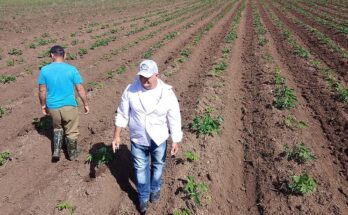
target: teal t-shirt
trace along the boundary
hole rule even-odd
[[[48,109],[55,109],[60,108],[64,106],[77,106],[74,89],[76,84],[80,84],[84,82],[83,81],[80,75],[78,70],[73,66],[69,64],[62,62],[54,62],[48,65],[47,65],[41,69],[39,78],[38,83],[46,86],[47,90],[47,95],[46,102]]]

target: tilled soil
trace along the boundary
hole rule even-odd
[[[31,124],[34,117],[44,121],[39,112],[36,81],[38,72],[22,73],[18,71],[28,67],[26,62],[35,67],[37,53],[49,48],[50,44],[36,49],[25,48],[32,37],[47,32],[51,35],[55,35],[51,22],[56,19],[47,19],[40,27],[34,23],[46,16],[37,14],[28,19],[26,14],[16,27],[27,26],[29,33],[19,33],[8,27],[15,21],[3,20],[5,33],[1,37],[10,42],[1,54],[5,55],[11,47],[22,47],[25,62],[12,68],[1,65],[0,74],[15,74],[18,81],[8,84],[1,84],[0,107],[9,107],[9,112],[0,118],[0,151],[10,150],[12,160],[0,167],[0,214],[69,214],[68,210],[59,211],[56,206],[59,201],[66,200],[76,207],[75,214],[138,214],[134,175],[132,169],[128,131],[122,133],[123,143],[111,162],[98,168],[84,161],[88,154],[101,147],[109,148],[113,133],[114,114],[123,90],[135,77],[137,66],[144,53],[162,40],[162,46],[154,51],[151,57],[158,63],[162,79],[174,87],[181,107],[184,136],[179,154],[174,158],[168,156],[164,175],[160,203],[151,204],[147,214],[172,214],[180,209],[188,209],[194,214],[344,214],[348,211],[347,170],[347,106],[337,101],[330,90],[326,86],[324,78],[304,60],[291,54],[291,49],[259,1],[221,1],[216,2],[191,1],[175,1],[171,2],[153,1],[154,6],[150,9],[143,2],[121,3],[114,8],[85,6],[80,8],[81,14],[74,16],[67,23],[71,26],[64,31],[68,35],[91,23],[79,17],[85,14],[100,26],[108,24],[118,28],[116,39],[107,46],[98,47],[87,55],[70,62],[79,68],[86,84],[92,81],[100,83],[102,87],[89,89],[88,95],[92,113],[84,115],[81,109],[79,147],[84,149],[77,161],[68,161],[63,154],[59,163],[51,163],[51,142],[52,136],[50,128],[38,128]],[[280,67],[287,85],[294,89],[300,103],[292,110],[278,110],[273,105],[275,87],[273,83],[274,68]],[[202,136],[192,131],[191,124],[194,117],[205,113],[208,108],[213,109],[212,116],[220,115],[225,119],[219,134]],[[292,175],[306,172],[317,180],[317,190],[312,195],[304,196],[292,193],[288,187]],[[300,165],[284,158],[284,145],[293,146],[301,142],[305,143],[315,156],[317,160]],[[330,54],[319,50],[318,42],[289,22],[277,9],[273,8],[279,18],[294,30],[301,43],[305,44],[326,63]],[[194,176],[196,181],[206,183],[209,192],[201,194],[201,206],[197,206],[184,190],[188,176]],[[256,5],[266,28],[268,43],[263,47],[258,44],[253,19],[252,3]],[[161,20],[163,13],[175,14],[186,11],[174,18],[130,35],[126,33],[142,26],[149,26],[149,22]],[[225,39],[238,12],[246,4],[242,12],[240,22],[236,29],[236,39],[228,44]],[[287,127],[283,121],[290,113],[308,125],[305,129]],[[227,67],[221,75],[212,75],[212,71],[222,58],[226,59]],[[104,72],[115,69],[124,64],[128,70],[107,79]],[[95,41],[88,36],[77,33],[76,38],[86,41],[84,47],[88,47]],[[184,157],[187,150],[198,154],[198,160],[191,162]],[[187,58],[179,61],[184,49],[192,49]],[[91,34],[95,36],[105,33],[98,26]],[[176,31],[176,36],[171,39],[164,39],[168,34]],[[139,40],[152,32],[157,32],[151,38]],[[131,6],[142,10],[140,14],[130,10]],[[119,13],[97,16],[112,11],[116,8]],[[80,46],[69,46],[69,50],[76,52]],[[69,14],[78,9],[73,7],[65,12]],[[266,55],[272,56],[272,60],[264,60]],[[199,41],[196,35],[204,31]],[[334,61],[331,67],[338,68]]]

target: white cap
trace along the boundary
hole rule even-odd
[[[139,66],[139,72],[136,74],[139,75],[146,77],[144,78],[149,78],[155,74],[158,74],[158,68],[156,62],[152,60],[145,60],[141,62]]]

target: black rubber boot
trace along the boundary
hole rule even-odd
[[[53,149],[52,160],[58,161],[60,158],[60,154],[62,146],[63,139],[63,135],[64,133],[63,129],[54,129],[54,136],[53,141],[54,139],[53,145]]]
[[[74,140],[67,138],[65,140],[67,148],[68,156],[69,156],[69,160],[75,160],[78,156],[80,154],[81,150],[78,150],[77,147],[77,140]]]

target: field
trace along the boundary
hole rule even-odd
[[[176,215],[199,214],[285,214],[348,214],[348,0],[343,0],[214,0],[139,0],[69,1],[65,0],[49,1],[0,0],[0,210],[0,214],[139,214],[130,154],[128,131],[123,133],[123,144],[116,154],[109,153],[113,133],[115,112],[124,88],[134,80],[139,62],[143,59],[154,59],[159,65],[161,79],[173,86],[181,107],[184,136],[178,156],[167,158],[160,203],[151,204],[147,214],[171,214]],[[38,96],[37,78],[41,67],[49,63],[48,51],[55,43],[66,47],[67,62],[76,66],[84,79],[84,85],[88,92],[91,113],[85,116],[81,107],[79,147],[84,150],[77,161],[69,161],[63,157],[58,163],[51,163],[51,123],[49,118],[42,116]]]

